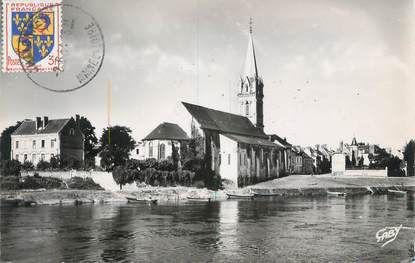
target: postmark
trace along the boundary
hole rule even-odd
[[[2,45],[3,49],[2,72],[22,72],[29,69],[38,72],[51,72],[62,71],[61,32],[62,11],[60,4],[61,0],[35,0],[31,1],[13,0],[4,0],[2,17],[3,21],[2,37],[3,41]]]
[[[63,12],[62,29],[61,33],[62,37],[61,50],[63,55],[64,65],[63,70],[55,73],[40,73],[24,67],[23,68],[27,76],[36,86],[55,92],[68,92],[77,90],[89,84],[97,75],[103,64],[105,52],[105,43],[102,31],[97,21],[91,13],[77,6],[68,4],[60,4]]]

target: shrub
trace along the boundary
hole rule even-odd
[[[189,159],[184,161],[182,169],[186,170],[190,170],[191,171],[196,172],[202,169],[203,169],[204,165],[204,160],[200,158],[192,158],[194,159]]]
[[[54,156],[50,158],[50,167],[56,169],[60,168],[60,157],[58,156]]]
[[[161,160],[163,161],[160,161],[155,164],[155,168],[158,170],[167,171],[171,171],[175,170],[175,168],[173,162],[171,161],[165,160]]]
[[[92,179],[88,177],[84,179],[85,178],[79,177],[73,177],[72,178],[71,177],[67,183],[68,187],[68,188],[72,189],[91,190],[104,190],[99,184],[95,183]]]
[[[54,189],[65,188],[65,185],[62,180],[58,178],[48,177],[38,177],[32,176],[34,177],[25,177],[20,184],[20,188],[23,189],[37,189],[41,188],[50,189]]]
[[[34,165],[30,162],[29,161],[25,161],[21,166],[21,169],[26,171],[31,170],[35,169],[34,168]]]
[[[20,176],[21,165],[19,161],[15,160],[5,160],[7,161],[3,161],[1,167],[1,174],[5,176]]]
[[[120,190],[121,190],[123,185],[133,182],[136,175],[134,171],[123,166],[117,166],[113,169],[112,174],[114,179],[116,183],[120,185]]]
[[[153,158],[148,158],[148,159],[141,161],[139,161],[139,166],[140,170],[144,170],[148,168],[155,168],[157,164],[157,160]]]
[[[1,176],[0,179],[0,189],[3,190],[16,190],[20,189],[19,182],[19,177],[15,176],[7,176],[5,177]]]
[[[66,158],[61,161],[61,168],[72,169],[77,169],[81,168],[82,164],[83,163],[79,160],[72,158]]]
[[[42,160],[40,160],[37,165],[36,167],[38,171],[39,170],[43,171],[50,168],[50,163],[46,161]]]

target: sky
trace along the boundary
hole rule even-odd
[[[335,149],[341,140],[350,143],[354,135],[358,141],[378,144],[384,147],[401,148],[411,138],[415,138],[415,9],[413,0],[315,0],[301,1],[247,0],[109,1],[101,0],[79,1],[63,1],[63,3],[76,5],[93,15],[103,31],[105,43],[105,58],[100,72],[88,85],[76,91],[65,93],[56,93],[37,87],[24,73],[0,73],[0,131],[17,121],[38,116],[47,116],[51,119],[65,118],[79,114],[87,117],[97,129],[97,136],[108,123],[108,82],[112,85],[111,125],[124,125],[130,127],[136,140],[141,140],[161,122],[176,122],[187,130],[190,116],[181,104],[181,100],[224,111],[235,112],[240,77],[243,72],[249,32],[249,19],[253,18],[253,35],[259,74],[264,80],[264,121],[266,133],[275,133],[295,144],[305,146],[325,143]],[[62,80],[58,88],[70,88],[71,83]]]

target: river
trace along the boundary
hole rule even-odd
[[[1,207],[1,261],[24,262],[135,262],[139,261],[158,262],[363,262],[397,262],[410,259],[410,246],[414,243],[415,231],[402,229],[395,240],[384,247],[375,239],[376,232],[383,227],[402,225],[408,227],[415,227],[414,196],[393,196],[382,195],[378,196],[295,198],[266,198],[254,200],[202,202],[162,203],[158,205],[124,204],[67,206]]]

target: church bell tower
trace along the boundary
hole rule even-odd
[[[251,122],[259,129],[263,131],[264,127],[263,120],[263,97],[264,99],[263,90],[264,85],[262,79],[258,75],[257,65],[252,34],[252,18],[250,21],[250,32],[248,42],[248,48],[245,63],[243,75],[241,75],[240,89],[237,95],[239,108],[239,114],[243,116],[248,117]]]

